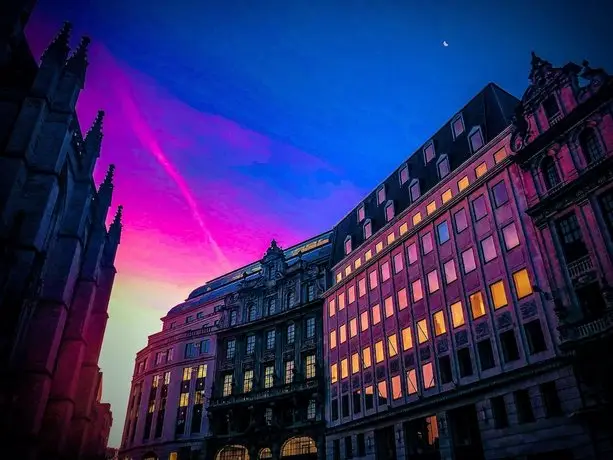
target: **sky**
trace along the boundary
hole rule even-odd
[[[124,205],[124,229],[116,264],[118,272],[109,309],[110,316],[100,361],[104,375],[103,400],[111,403],[114,417],[110,446],[120,445],[135,354],[146,345],[147,336],[161,329],[160,318],[196,288],[212,278],[261,258],[273,237],[285,248],[329,229],[485,85],[492,81],[520,98],[527,85],[531,50],[557,65],[589,59],[591,65],[613,71],[613,57],[606,45],[613,43],[613,29],[607,21],[613,14],[613,3],[601,1],[563,2],[551,0],[481,1],[249,0],[40,0],[26,31],[34,53],[39,56],[66,19],[74,23],[73,46],[84,33],[92,37],[86,84],[77,108],[82,129],[86,131],[100,108],[106,112],[102,152],[94,175],[99,184],[111,162],[116,165],[113,206]]]

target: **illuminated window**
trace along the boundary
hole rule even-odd
[[[407,251],[409,265],[410,265],[417,261],[418,256],[417,251],[417,247],[416,243],[412,243],[412,244],[408,246]]]
[[[405,288],[401,288],[397,293],[397,297],[398,309],[402,310],[408,307],[408,302],[407,293]]]
[[[400,185],[402,185],[406,183],[409,179],[409,171],[408,166],[405,165],[400,169],[399,174]]]
[[[443,204],[451,200],[453,196],[452,191],[451,189],[447,189],[442,195],[441,197],[442,201]]]
[[[391,357],[396,356],[398,352],[397,335],[395,334],[391,334],[393,335],[388,336],[388,356]]]
[[[392,220],[394,216],[394,206],[392,200],[388,201],[385,207],[385,213],[386,221],[388,221],[388,222]]]
[[[476,269],[476,264],[474,256],[474,253],[472,248],[470,248],[463,252],[462,253],[462,257],[464,269],[464,273],[469,273]]]
[[[421,214],[422,213],[418,212],[412,217],[412,222],[414,226],[418,225],[421,221],[422,219]]]
[[[380,308],[379,304],[377,304],[372,307],[372,324],[374,325],[378,324],[381,320],[381,315]]]
[[[265,369],[264,387],[266,388],[270,388],[273,386],[274,382],[274,366],[267,366]]]
[[[452,324],[454,328],[464,325],[465,321],[462,307],[462,303],[460,301],[453,303],[450,307],[451,314],[452,320]]]
[[[504,282],[501,280],[490,285],[490,289],[492,297],[493,305],[495,309],[502,308],[508,304],[506,295],[505,291]]]
[[[383,242],[378,242],[375,247],[375,253],[379,253],[383,248]]]
[[[387,237],[387,244],[390,245],[395,241],[395,237],[394,233],[389,233]]]
[[[435,156],[435,151],[434,146],[432,140],[425,145],[423,149],[424,155],[425,163],[427,163],[432,160]]]
[[[335,363],[331,365],[331,370],[330,375],[331,373],[331,383],[336,383],[338,380],[338,368],[336,363]]]
[[[434,372],[432,363],[427,363],[422,366],[422,369],[424,389],[428,389],[434,387],[435,385]]]
[[[427,274],[428,289],[429,293],[433,293],[437,291],[438,291],[439,287],[437,272],[435,269]]]
[[[344,324],[340,326],[339,333],[339,340],[342,345],[347,339],[346,329],[346,325]]]
[[[359,297],[363,297],[366,293],[366,282],[365,277],[362,277],[362,278],[358,280],[358,293]]]
[[[384,350],[383,341],[379,341],[375,343],[375,361],[377,364],[383,361],[385,357],[384,352]]]
[[[391,276],[390,271],[390,267],[389,262],[384,262],[381,266],[381,278],[382,282],[383,282],[387,281],[390,277]]]
[[[360,205],[357,211],[357,215],[358,223],[365,219],[365,208],[363,204],[361,205]]]
[[[360,315],[360,327],[362,332],[366,331],[367,330],[369,325],[368,320],[368,311],[363,311]]]
[[[372,224],[370,220],[371,219],[367,219],[363,225],[363,229],[364,239],[366,240],[372,236]]]
[[[385,317],[388,318],[392,316],[393,316],[394,312],[393,300],[391,296],[389,296],[384,299],[384,309]]]
[[[395,375],[397,376],[393,376],[391,381],[392,387],[392,398],[395,400],[400,399],[402,396],[402,391],[400,377],[399,375]]]
[[[345,305],[345,295],[344,293],[340,293],[338,297],[338,309],[339,311],[344,309]]]
[[[418,279],[414,281],[413,280],[412,286],[413,302],[417,302],[423,298],[423,293],[422,288],[421,281],[422,280]]]
[[[356,270],[361,267],[361,259],[359,258],[354,261],[354,267]]]
[[[182,381],[186,381],[191,379],[192,372],[192,368],[191,367],[187,367],[183,369],[183,372]],[[233,339],[228,342],[235,342],[234,339]]]
[[[346,358],[345,358],[341,360],[341,379],[344,379],[348,377],[348,362]]]
[[[369,261],[372,257],[372,252],[373,251],[370,250],[366,251],[365,256],[365,261]]]
[[[399,232],[401,236],[408,232],[408,227],[407,223],[404,223],[400,226],[399,231]]]
[[[502,231],[506,249],[510,250],[514,248],[520,244],[520,243],[516,227],[514,223],[512,223],[502,228]]]
[[[314,354],[312,355],[308,355],[306,356],[305,365],[305,375],[307,379],[315,378],[316,374],[315,356]]]
[[[424,255],[428,254],[432,251],[433,247],[433,241],[431,232],[427,232],[427,233],[423,235],[421,239],[422,243],[422,247],[423,253]]]
[[[447,221],[444,221],[437,225],[437,230],[438,240],[439,244],[442,244],[446,242],[450,239],[449,229]]]
[[[418,322],[416,326],[417,328],[418,342],[421,344],[427,341],[429,337],[428,333],[427,324],[425,319],[423,319]]]
[[[504,147],[503,147],[494,154],[494,160],[496,164],[500,163],[502,161],[507,157],[507,153]]]
[[[407,351],[413,347],[413,340],[412,336],[411,329],[410,327],[405,327],[407,328],[402,329],[402,335],[403,351]]]
[[[357,353],[353,353],[351,359],[351,366],[352,374],[356,374],[360,371],[359,358],[359,354]]]
[[[373,290],[378,286],[378,281],[377,274],[376,270],[374,270],[369,273],[369,275],[370,289]]]
[[[224,377],[222,393],[224,397],[225,396],[229,396],[232,392],[232,383],[233,375],[231,374],[226,374]]]
[[[344,273],[345,273],[345,277],[347,277],[351,274],[352,270],[352,269],[351,265],[347,265],[345,268]]]
[[[518,299],[520,299],[529,295],[533,293],[532,287],[528,273],[526,269],[519,270],[520,271],[513,273],[513,278],[516,292]]]
[[[336,283],[339,283],[342,279],[342,272],[339,271],[336,275]]]
[[[414,394],[418,391],[416,370],[415,369],[411,369],[407,371],[407,391],[409,395]]]
[[[393,258],[394,269],[394,273],[399,273],[403,268],[403,256],[402,252],[401,252],[394,255]]]
[[[455,263],[453,259],[450,260],[446,262],[445,262],[443,266],[444,270],[446,283],[449,284],[451,283],[457,279],[457,275],[455,265]]]
[[[387,382],[388,381],[385,380],[378,382],[377,388],[378,390],[378,402],[379,406],[387,404],[387,396],[388,398],[387,391]]]
[[[377,202],[379,205],[384,202],[386,198],[385,187],[383,186],[377,190]]]
[[[352,243],[351,236],[347,236],[345,239],[345,255],[349,254],[352,250]]]
[[[292,383],[294,376],[295,362],[292,360],[285,362],[285,384],[289,384]]]
[[[443,311],[438,311],[433,315],[433,319],[435,336],[438,336],[443,334],[446,333],[446,329]]]
[[[483,256],[486,263],[496,258],[497,254],[493,236],[491,236],[486,238],[481,241],[481,247]]]
[[[350,304],[354,302],[355,302],[356,298],[355,291],[355,286],[353,285],[348,287],[348,303]]]
[[[467,188],[470,184],[468,177],[469,176],[465,176],[458,181],[458,186],[459,192],[460,192]]]
[[[329,302],[329,307],[328,305],[329,311],[329,316],[331,317],[335,315],[335,308],[336,302],[335,304],[335,299],[331,299]]]
[[[487,166],[485,162],[483,162],[476,167],[475,172],[477,178],[478,178],[484,175],[487,171]]]
[[[352,318],[350,321],[350,336],[353,337],[357,336],[357,320],[356,318]]]
[[[436,208],[436,203],[435,201],[431,201],[427,206],[426,210],[428,215],[429,215],[436,211],[437,207]]]
[[[460,233],[465,230],[468,226],[467,217],[465,209],[462,208],[454,214],[454,219],[456,231],[456,233]]]
[[[332,330],[330,333],[330,348],[331,350],[335,348],[336,348],[337,344],[336,330]]]
[[[362,355],[362,359],[364,368],[370,367],[372,366],[371,349],[370,347],[365,347],[363,350]]]
[[[480,290],[469,297],[471,308],[473,319],[476,319],[485,315],[485,305],[482,294]]]

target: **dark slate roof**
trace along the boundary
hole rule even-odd
[[[187,300],[171,309],[167,315],[172,316],[185,312],[200,305],[207,303],[216,299],[222,299],[227,295],[237,290],[241,281],[243,280],[243,274],[248,273],[247,280],[257,277],[261,269],[260,261],[258,261],[230,272],[212,280],[191,292]],[[332,231],[328,231],[289,248],[283,251],[289,268],[298,261],[300,252],[304,261],[311,262],[319,260],[323,260],[327,261],[331,253],[331,241]]]
[[[468,134],[473,127],[481,126],[485,145],[510,125],[519,100],[493,83],[490,83],[474,97],[461,109],[437,132],[431,137],[388,177],[383,183],[378,185],[368,196],[348,213],[334,228],[333,255],[331,261],[332,267],[344,258],[344,242],[347,236],[351,235],[353,248],[357,247],[364,242],[362,224],[357,222],[357,209],[364,202],[366,218],[371,219],[373,235],[386,224],[384,212],[385,202],[378,206],[376,194],[381,185],[385,183],[386,193],[386,200],[393,200],[396,216],[410,206],[409,185],[413,179],[419,178],[421,195],[425,194],[439,182],[436,160],[443,154],[447,154],[451,171],[455,170],[471,156],[470,147],[468,143]],[[458,112],[462,114],[465,128],[464,132],[454,140],[451,128],[451,122]],[[432,138],[437,156],[426,165],[424,164],[423,149]],[[409,166],[410,180],[401,186],[398,173],[405,163]]]

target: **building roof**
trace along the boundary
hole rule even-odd
[[[344,242],[347,236],[351,236],[353,249],[364,243],[363,228],[364,221],[358,223],[357,210],[363,203],[365,207],[365,218],[371,220],[373,234],[386,225],[385,212],[385,203],[389,200],[393,200],[395,216],[399,214],[409,207],[411,203],[409,187],[413,179],[419,179],[421,196],[425,194],[439,183],[437,160],[445,153],[449,160],[450,171],[455,170],[472,155],[468,141],[468,135],[473,127],[480,126],[485,145],[510,125],[519,100],[493,83],[489,83],[432,136],[416,151],[412,154],[386,179],[380,184],[361,202],[350,211],[334,228],[334,233],[331,266],[337,265],[344,257]],[[464,122],[464,132],[454,139],[451,124],[457,114],[461,114]],[[432,139],[437,157],[425,165],[423,149]],[[404,165],[408,166],[410,179],[401,186],[399,176]],[[386,196],[384,203],[377,205],[377,191],[385,184]]]
[[[247,279],[252,279],[257,276],[261,269],[260,261],[242,267],[212,280],[199,287],[192,291],[186,301],[174,307],[168,312],[167,316],[174,316],[185,312],[203,304],[214,301],[217,299],[222,299],[227,295],[237,290],[240,282],[244,280],[244,274],[247,273]],[[300,254],[302,259],[307,262],[328,258],[331,252],[331,240],[332,232],[328,231],[284,250],[284,254],[289,268],[298,261]]]

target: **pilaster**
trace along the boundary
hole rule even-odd
[[[455,457],[453,451],[453,441],[450,433],[448,427],[448,416],[446,411],[436,413],[436,418],[438,426],[440,460],[454,460]]]

